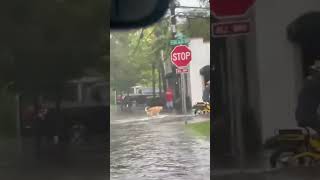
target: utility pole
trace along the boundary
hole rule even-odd
[[[186,88],[185,79],[185,75],[186,74],[182,73],[180,75],[180,85],[181,89],[180,90],[181,102],[181,106],[182,114],[186,114],[187,113],[186,102],[186,94],[185,92]],[[176,14],[175,10],[177,7],[175,1],[173,0],[170,5],[171,21],[171,27],[172,35],[172,39],[175,39],[176,37],[177,32],[176,25]]]
[[[175,14],[176,16],[175,11],[176,7],[177,7],[175,3],[175,0],[172,0],[172,2],[170,4],[171,22],[171,25],[172,37],[174,40],[176,33],[176,19]]]

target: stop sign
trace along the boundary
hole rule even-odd
[[[187,67],[190,62],[192,58],[191,54],[191,50],[185,45],[178,45],[180,46],[176,46],[171,52],[171,62],[177,67]]]
[[[220,18],[237,17],[245,15],[250,7],[255,3],[255,0],[210,0],[210,4],[211,10],[213,14],[216,18]]]

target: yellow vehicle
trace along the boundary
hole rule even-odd
[[[319,135],[315,135],[311,134],[310,129],[306,127],[302,129],[285,129],[279,130],[277,135],[268,140],[265,145],[265,149],[271,149],[272,153],[270,157],[270,164],[272,168],[282,167],[297,166],[311,166],[316,164],[320,162],[320,140]]]
[[[205,102],[199,102],[192,107],[192,108],[195,115],[202,114],[209,114],[211,109],[210,104],[211,103]]]

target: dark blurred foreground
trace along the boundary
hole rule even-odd
[[[42,152],[40,157],[35,156],[33,143],[33,139],[27,138],[23,139],[22,145],[18,144],[16,140],[2,139],[0,142],[0,179],[16,180],[20,179],[29,180],[27,179],[34,180],[42,179],[53,180],[73,180],[71,179],[83,180],[108,179],[107,158],[107,149],[104,137],[94,137],[90,143],[84,144],[71,144],[66,147],[53,144],[43,144]]]

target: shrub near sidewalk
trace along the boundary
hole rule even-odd
[[[210,120],[206,121],[197,123],[187,124],[187,129],[190,129],[195,135],[202,136],[209,138],[210,138]]]

